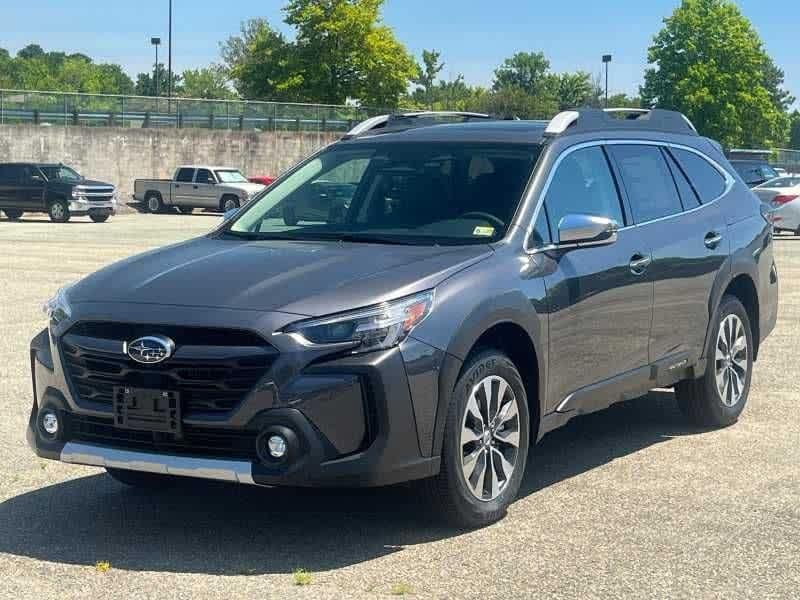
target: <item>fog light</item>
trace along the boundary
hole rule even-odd
[[[51,436],[56,436],[59,431],[59,422],[57,414],[51,410],[44,410],[41,419],[41,425],[44,432]]]
[[[287,451],[287,443],[284,437],[277,435],[271,435],[268,440],[268,447],[270,455],[274,458],[279,459],[284,457]]]

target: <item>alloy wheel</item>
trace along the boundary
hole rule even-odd
[[[729,314],[723,320],[720,326],[715,351],[715,370],[717,390],[722,401],[727,407],[733,407],[740,401],[744,392],[748,368],[748,345],[744,326],[740,318],[735,314]]]
[[[59,220],[63,219],[65,215],[65,211],[64,207],[60,202],[56,202],[51,206],[50,213],[55,220]]]
[[[471,390],[462,422],[460,445],[463,477],[470,491],[477,499],[488,502],[497,498],[503,491],[513,475],[519,454],[520,434],[520,423],[517,397],[508,382],[501,377],[493,375],[483,379]]]

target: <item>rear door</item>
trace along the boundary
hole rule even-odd
[[[10,166],[6,165],[0,165],[0,208],[7,207],[12,207],[16,199],[16,184],[12,179]]]
[[[652,363],[664,362],[665,370],[692,363],[701,355],[709,319],[709,301],[716,276],[728,254],[725,219],[717,199],[726,191],[726,180],[705,158],[689,149],[663,145],[624,144],[610,147],[625,186],[635,224],[652,242],[653,263],[650,268],[654,284],[653,320],[650,337],[649,352]]]
[[[194,205],[205,208],[218,208],[217,195],[217,189],[216,187],[217,181],[215,176],[211,170],[202,168],[197,170],[194,184],[192,192]]]
[[[27,211],[40,211],[44,209],[44,198],[46,186],[45,180],[38,168],[32,165],[15,165],[6,165],[6,179],[5,194],[7,206]]]
[[[172,190],[172,196],[171,200],[173,204],[179,205],[190,206],[193,200],[193,189],[195,173],[195,168],[179,168],[175,177],[175,181],[171,184]]]
[[[649,241],[637,228],[623,226],[629,222],[604,148],[598,145],[576,150],[565,156],[557,167],[545,197],[544,207],[549,225],[548,236],[543,233],[544,228],[538,220],[533,241],[546,237],[556,241],[555,249],[542,253],[552,263],[544,277],[549,308],[550,348],[548,382],[548,409],[593,411],[607,406],[629,390],[639,388],[648,363],[648,347],[652,313],[653,282],[646,267],[650,256]],[[615,219],[621,227],[616,242],[604,246],[574,247],[558,247],[558,224],[567,214],[588,214]]]

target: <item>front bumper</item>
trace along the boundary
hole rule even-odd
[[[379,486],[432,476],[439,472],[439,458],[433,455],[433,434],[438,402],[436,378],[445,354],[411,338],[396,349],[362,355],[316,358],[284,346],[277,361],[237,408],[224,415],[184,414],[184,426],[191,436],[230,436],[253,441],[252,452],[233,454],[226,452],[198,451],[168,439],[155,446],[109,438],[109,432],[114,431],[112,409],[105,410],[79,398],[65,374],[59,345],[45,329],[31,343],[34,401],[26,435],[32,448],[41,457],[71,463],[193,477],[267,486]],[[271,461],[258,449],[264,446],[264,434],[277,428],[295,435],[287,460]],[[57,439],[50,439],[40,427],[38,418],[44,408],[57,411],[64,425]],[[216,313],[197,311],[196,319],[214,322]],[[192,323],[194,310],[183,311],[182,321]],[[87,424],[98,435],[85,436]],[[235,326],[227,313],[228,326]]]
[[[73,199],[69,202],[69,210],[72,215],[77,216],[82,216],[97,213],[114,215],[116,212],[116,201],[91,201],[79,198]]]

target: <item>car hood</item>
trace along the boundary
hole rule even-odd
[[[114,187],[112,184],[100,181],[94,180],[83,180],[76,183],[72,182],[68,182],[77,187]]]
[[[252,195],[259,192],[263,190],[266,186],[256,183],[245,183],[225,183],[220,185],[223,187],[243,191],[249,195]]]
[[[299,315],[318,316],[374,304],[434,287],[449,276],[490,255],[493,251],[489,245],[451,247],[405,246],[327,242],[249,241],[209,238],[196,239],[129,258],[98,271],[73,286],[68,293],[71,302],[121,302],[285,312]]]

